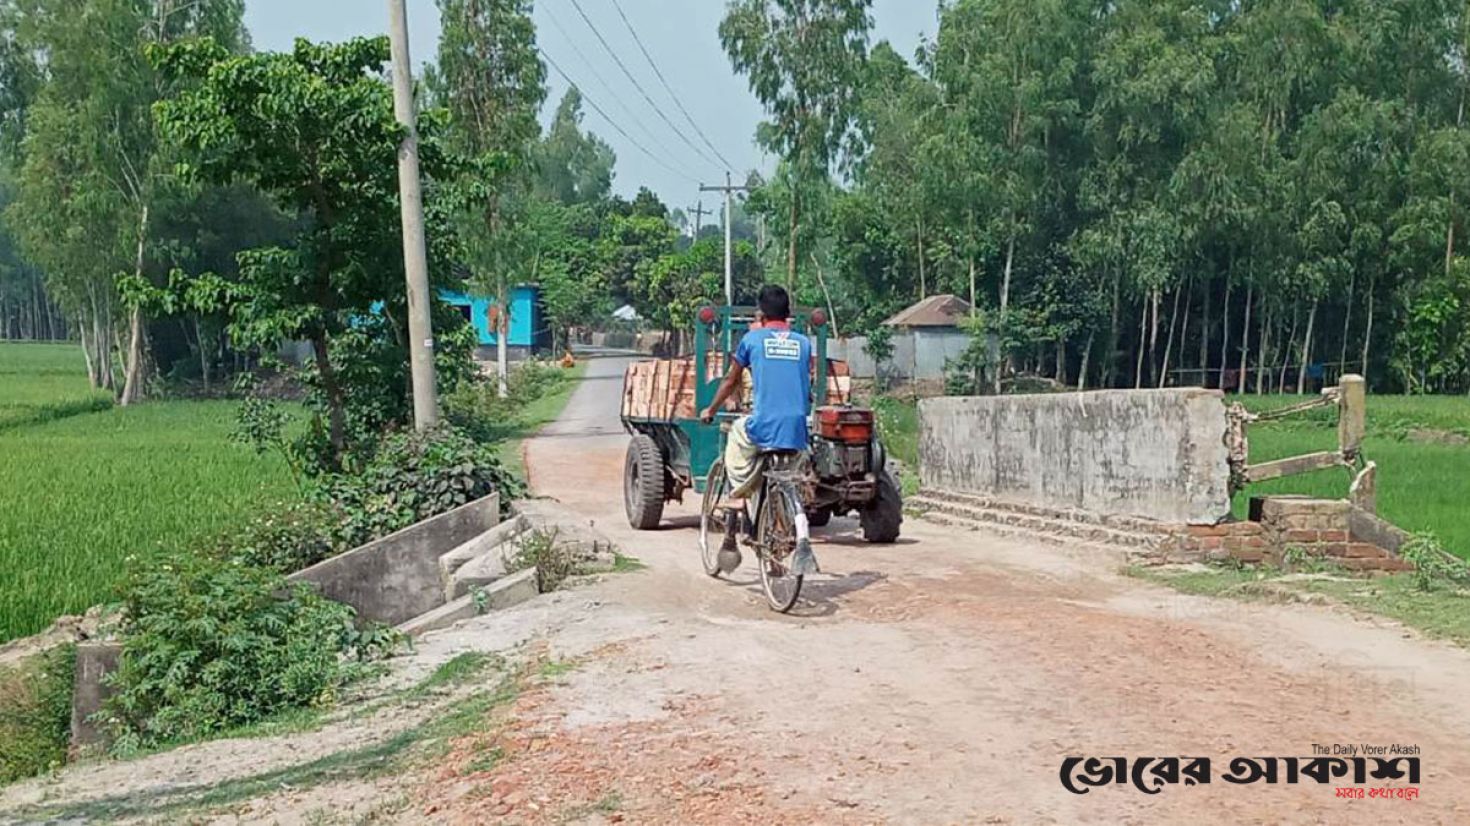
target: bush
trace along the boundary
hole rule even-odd
[[[0,785],[60,767],[65,762],[69,740],[72,690],[76,647],[65,645],[28,659],[16,667],[0,671]]]
[[[1470,565],[1446,552],[1435,535],[1426,531],[1415,534],[1400,550],[1400,557],[1416,565],[1412,576],[1417,588],[1425,592],[1436,590],[1439,586],[1470,584]]]
[[[331,704],[340,686],[355,673],[342,655],[354,655],[361,660],[383,655],[395,640],[390,635],[356,630],[353,609],[318,596],[307,585],[287,583],[281,574],[234,559],[225,560],[192,554],[182,554],[135,567],[124,588],[123,650],[118,670],[107,678],[115,692],[100,713],[101,721],[116,737],[114,751],[124,753],[173,742],[196,739],[260,721],[289,710]]]
[[[374,456],[355,473],[323,477],[319,494],[339,510],[343,521],[341,537],[349,548],[468,503],[498,490],[506,502],[522,494],[523,486],[502,464],[491,448],[447,424],[427,431],[389,434],[377,447]]]
[[[307,501],[283,504],[256,518],[237,534],[224,540],[216,551],[216,556],[223,559],[236,559],[253,566],[271,569],[286,574],[294,573],[350,549],[343,527],[345,516],[341,508],[326,498],[322,497]]]
[[[499,442],[516,434],[521,428],[520,416],[528,405],[552,392],[568,379],[566,371],[550,362],[531,360],[516,366],[509,374],[507,380],[507,396],[501,398],[495,377],[461,383],[455,391],[444,396],[441,400],[446,420],[475,438],[487,442]]]

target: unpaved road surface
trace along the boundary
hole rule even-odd
[[[1261,605],[1185,596],[1120,575],[1121,558],[1103,551],[1018,541],[938,527],[911,516],[898,545],[866,546],[848,519],[819,532],[817,551],[824,570],[791,616],[767,610],[750,560],[729,582],[704,576],[695,544],[695,502],[670,508],[660,532],[633,532],[622,515],[621,476],[627,438],[616,421],[624,359],[597,359],[560,420],[525,445],[534,488],[581,513],[647,566],[468,621],[424,640],[395,669],[397,685],[410,685],[459,653],[498,652],[531,676],[512,697],[420,761],[388,773],[342,770],[323,753],[381,742],[430,711],[411,703],[312,733],[201,744],[127,763],[84,764],[0,791],[0,812],[75,811],[80,822],[120,816],[145,822],[322,823],[941,824],[1470,822],[1470,653],[1418,637],[1389,622],[1358,619],[1326,607]],[[1233,785],[1222,779],[1235,756],[1313,756],[1313,744],[1417,745],[1423,772],[1418,801],[1337,799],[1332,784]],[[1213,783],[1146,794],[1125,783],[1072,795],[1058,780],[1062,761],[1072,756],[1208,756],[1215,766]],[[167,809],[184,792],[203,804]]]
[[[507,785],[533,799],[571,794],[589,804],[611,799],[627,822],[1025,823],[1338,822],[1357,817],[1381,822],[1470,823],[1470,655],[1450,646],[1421,640],[1394,624],[1366,621],[1323,607],[1258,605],[1185,596],[1121,576],[1118,556],[950,530],[910,517],[899,545],[870,547],[859,540],[855,521],[835,519],[817,550],[824,572],[792,616],[767,610],[750,560],[731,581],[713,581],[701,572],[693,530],[696,502],[671,507],[659,532],[632,532],[622,515],[621,478],[626,438],[616,421],[623,359],[595,360],[561,421],[526,446],[534,489],[583,513],[649,569],[601,584],[585,618],[546,637],[548,645],[583,663],[538,697],[527,725],[541,742],[502,769]],[[1312,756],[1312,745],[1418,745],[1423,769],[1419,801],[1335,799],[1333,785],[1235,785],[1221,781],[1231,756]],[[1125,784],[1074,796],[1059,784],[1059,765],[1066,756],[1209,756],[1216,766],[1214,783],[1147,795]],[[462,802],[446,807],[449,818],[538,819],[534,811]]]

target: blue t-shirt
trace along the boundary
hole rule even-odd
[[[746,424],[746,433],[755,444],[766,450],[804,450],[807,445],[809,404],[811,393],[812,344],[806,336],[782,327],[770,327],[751,331],[743,337],[734,354],[734,360],[750,371],[754,387],[754,409]]]

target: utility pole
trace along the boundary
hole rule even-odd
[[[703,215],[712,213],[708,210],[705,210],[702,206],[702,200],[700,200],[695,207],[690,207],[688,211],[695,216],[695,229],[692,238],[696,243],[699,239],[699,234],[702,229],[702,219]]]
[[[725,199],[725,215],[724,219],[725,239],[725,281],[726,303],[733,305],[733,247],[732,238],[733,216],[733,194],[738,191],[749,191],[749,186],[732,186],[731,175],[727,170],[725,187],[700,185],[700,192],[723,192]]]
[[[388,0],[395,116],[406,132],[397,152],[399,178],[404,259],[407,285],[409,339],[415,424],[417,429],[424,430],[437,424],[439,419],[434,357],[434,342],[430,315],[431,299],[429,288],[416,118],[405,0]]]

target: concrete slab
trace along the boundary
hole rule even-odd
[[[504,577],[486,587],[478,604],[474,593],[469,593],[398,626],[398,630],[410,636],[415,637],[451,626],[489,611],[506,609],[527,601],[539,595],[535,569],[527,569]]]
[[[70,730],[71,734],[70,747],[73,755],[106,744],[109,739],[103,729],[91,720],[113,693],[112,689],[103,682],[103,677],[116,669],[122,652],[121,644],[114,642],[85,641],[77,644]]]
[[[289,579],[314,583],[326,597],[353,606],[362,619],[397,625],[439,607],[444,601],[444,588],[439,561],[441,556],[500,524],[500,501],[496,493],[441,515],[429,519],[292,575]]]

